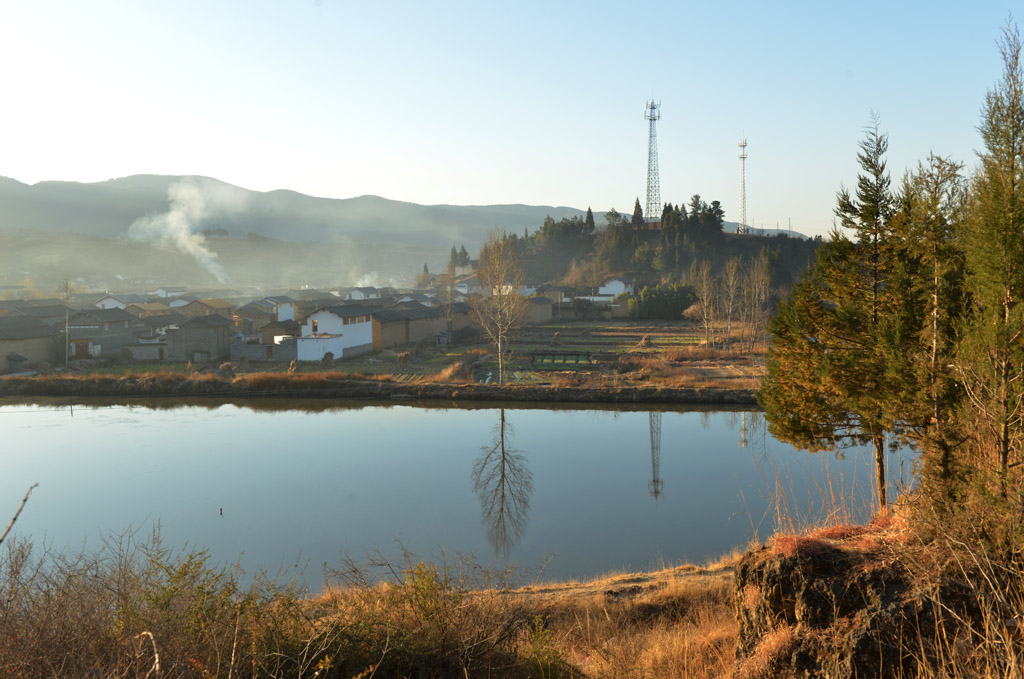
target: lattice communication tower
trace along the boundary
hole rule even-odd
[[[644,118],[649,121],[649,147],[646,203],[645,218],[646,222],[661,221],[662,213],[662,207],[660,195],[660,182],[658,164],[656,128],[656,121],[660,120],[660,102],[656,104],[653,100],[646,103]]]
[[[738,143],[740,150],[739,158],[741,162],[740,207],[739,223],[737,229],[737,233],[744,234],[749,233],[746,221],[745,177],[745,161],[747,157],[746,149],[747,143],[745,138]]]

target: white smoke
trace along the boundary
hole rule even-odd
[[[401,287],[398,279],[393,275],[386,278],[375,271],[362,274],[356,281],[355,287],[373,287],[377,288],[384,287]]]
[[[171,246],[192,257],[223,284],[230,280],[225,270],[217,261],[217,253],[209,249],[204,234],[192,231],[194,226],[215,215],[239,209],[242,201],[239,195],[215,186],[200,186],[191,181],[180,181],[168,186],[169,211],[158,215],[148,215],[133,222],[128,230],[128,237],[134,240],[156,242],[164,246]]]

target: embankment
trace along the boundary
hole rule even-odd
[[[465,384],[414,382],[396,382],[386,379],[368,379],[343,373],[251,373],[233,377],[210,373],[188,375],[179,373],[152,373],[122,376],[90,375],[55,375],[31,377],[10,377],[0,379],[0,397],[248,397],[358,399],[508,401],[519,402],[654,403],[754,406],[756,402],[754,389],[686,388],[654,386],[605,387]]]

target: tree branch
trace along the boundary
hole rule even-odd
[[[40,484],[36,483],[30,486],[19,506],[0,538],[0,544],[2,544],[4,540],[11,531],[21,512],[26,504],[33,489],[34,489]]]

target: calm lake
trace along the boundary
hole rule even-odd
[[[0,402],[0,423],[4,443],[0,451],[0,521],[4,526],[30,484],[39,483],[16,526],[16,533],[57,548],[97,548],[104,538],[131,530],[146,538],[157,524],[167,547],[205,547],[217,561],[273,571],[300,563],[311,588],[321,585],[322,566],[337,567],[346,553],[358,561],[375,549],[394,558],[404,548],[423,560],[439,560],[443,555],[474,554],[484,565],[536,568],[550,558],[544,577],[562,579],[709,559],[773,532],[777,505],[796,520],[830,511],[833,492],[862,517],[871,503],[871,465],[864,449],[846,450],[845,459],[801,452],[769,436],[758,412],[667,411],[377,405],[283,409],[264,401],[247,405],[209,404],[176,407],[32,405]],[[889,463],[894,481],[910,478],[910,457],[893,452]]]

